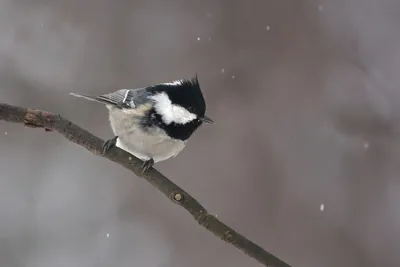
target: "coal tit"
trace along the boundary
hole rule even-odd
[[[196,77],[189,80],[185,79],[179,80],[169,83],[163,83],[136,89],[121,89],[111,93],[97,96],[91,96],[71,93],[72,96],[80,97],[105,104],[109,111],[109,120],[115,137],[105,142],[102,149],[104,153],[113,146],[117,146],[139,158],[144,162],[142,166],[143,172],[147,171],[156,162],[162,161],[175,156],[184,148],[189,138],[202,123],[215,123],[210,118],[205,115],[206,105],[200,87],[198,79],[196,74]]]

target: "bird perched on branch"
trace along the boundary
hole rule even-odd
[[[103,148],[103,154],[113,146],[117,146],[144,161],[142,167],[144,172],[151,168],[155,162],[163,161],[171,157],[175,157],[185,146],[190,137],[202,123],[214,123],[213,120],[205,115],[206,107],[205,102],[197,76],[189,80],[185,79],[179,80],[169,83],[163,83],[136,89],[121,89],[111,93],[97,96],[91,96],[71,93],[72,96],[80,97],[105,104],[109,111],[109,120],[115,136],[104,143]]]

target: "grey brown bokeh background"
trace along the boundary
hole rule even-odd
[[[59,113],[105,139],[112,135],[106,120],[106,109],[99,105],[70,97],[69,92],[104,93],[112,89],[135,87],[192,76],[197,72],[208,103],[208,113],[217,123],[212,126],[202,126],[177,158],[156,165],[160,170],[188,191],[221,219],[274,254],[296,267],[307,266],[400,266],[400,222],[399,143],[400,91],[399,14],[400,2],[386,0],[284,1],[176,1],[89,0],[85,1],[0,0],[0,101]],[[57,135],[2,122],[0,126],[0,266],[59,266],[155,266],[260,266],[256,262],[199,227],[186,212],[173,205],[149,185],[115,164],[94,156]]]

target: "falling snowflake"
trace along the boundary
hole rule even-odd
[[[108,233],[107,232],[106,237],[109,238],[110,234]]]
[[[8,135],[7,131],[6,133],[5,131],[5,135]]]
[[[202,39],[199,37],[197,37],[197,41],[200,41]]]
[[[235,76],[233,74],[232,79],[235,79]]]
[[[367,142],[365,142],[363,146],[364,146],[364,149],[368,149],[369,147],[369,143]]]
[[[321,204],[320,206],[320,210],[321,212],[324,211],[324,204]]]
[[[323,10],[323,6],[321,5],[319,5],[318,8],[319,11],[322,11]]]
[[[225,69],[221,69],[221,73],[225,73]]]
[[[270,30],[270,26],[268,24],[266,27],[267,32],[268,31]]]

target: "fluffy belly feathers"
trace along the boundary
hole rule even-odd
[[[185,147],[186,142],[170,138],[163,130],[157,127],[154,127],[143,129],[140,124],[140,120],[145,112],[152,106],[145,106],[130,110],[122,110],[109,106],[109,117],[112,129],[115,135],[118,136],[117,142],[117,146],[126,151],[143,160],[148,160],[152,158],[155,162],[162,161],[175,156]]]

